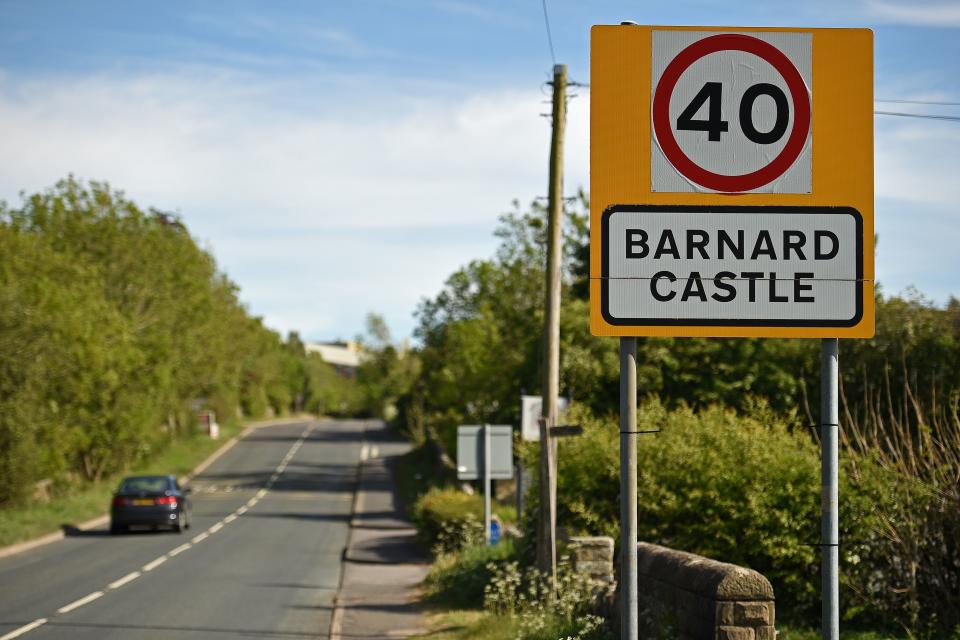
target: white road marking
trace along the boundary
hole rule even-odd
[[[223,528],[224,524],[222,522],[218,522],[212,526],[208,529],[208,533],[212,534],[217,532],[218,531]]]
[[[374,445],[371,450],[370,457],[373,458],[377,458],[379,455],[379,447],[375,445]]]
[[[260,489],[256,495],[256,498],[259,499],[263,497],[267,494],[267,490],[264,488],[265,489]]]
[[[0,638],[0,640],[12,640],[46,623],[48,619],[44,618],[41,618],[8,633]]]
[[[162,556],[158,558],[143,566],[142,569],[144,572],[148,572],[154,569],[163,563],[166,562],[167,558],[166,556]]]
[[[249,500],[245,505],[249,508],[253,508],[251,507],[255,506],[258,501],[258,498],[254,497]]]
[[[140,571],[134,571],[119,579],[115,581],[110,583],[108,586],[109,589],[116,589],[134,580],[142,575]]]
[[[169,557],[173,557],[191,548],[192,544],[190,543],[185,543],[167,553]]]
[[[249,507],[245,505],[237,509],[235,513],[238,515],[242,515],[244,514],[248,511]]]
[[[191,541],[194,545],[204,540],[208,537],[209,537],[209,533],[207,532],[202,532],[193,538]]]
[[[363,461],[367,460],[369,456],[369,447],[367,444],[363,444],[361,448],[360,455],[360,460]]]
[[[58,609],[57,614],[64,614],[83,606],[105,595],[103,591],[98,591],[90,594]]]
[[[223,519],[224,524],[228,524],[232,522],[238,518],[239,517],[235,514],[231,514],[227,516]]]

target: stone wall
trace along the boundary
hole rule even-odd
[[[603,536],[569,537],[568,546],[571,553],[571,561],[572,567],[576,572],[588,574],[593,580],[612,583],[614,579],[613,561],[614,557],[614,542],[611,537]]]
[[[756,571],[652,544],[638,543],[638,586],[640,598],[640,637],[645,639],[656,638],[675,640],[775,640],[774,619],[774,593],[769,581]]]

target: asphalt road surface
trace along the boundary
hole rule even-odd
[[[290,423],[260,428],[241,440],[192,482],[193,526],[182,534],[143,532],[111,537],[106,529],[74,532],[62,541],[0,560],[0,639],[87,639],[326,638],[340,577],[342,552],[346,544],[357,469],[363,445],[364,422]]]

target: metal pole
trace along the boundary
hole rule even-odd
[[[620,424],[621,570],[620,598],[621,614],[621,639],[626,640],[638,640],[638,590],[637,545],[638,532],[637,515],[637,397],[636,360],[637,342],[635,337],[622,337],[620,341]]]
[[[516,503],[517,517],[518,521],[522,522],[522,517],[525,506],[525,492],[524,473],[525,469],[522,464],[516,464],[515,469],[516,478],[515,485]]]
[[[483,428],[483,461],[484,503],[484,538],[487,545],[491,545],[491,466],[490,461],[491,457],[490,434],[490,426],[484,423]]]
[[[822,640],[839,640],[839,525],[838,502],[838,454],[839,416],[838,385],[839,379],[838,338],[822,339],[821,348],[821,513],[822,593]]]

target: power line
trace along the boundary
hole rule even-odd
[[[944,106],[960,106],[960,102],[936,101],[915,100],[903,99],[875,99],[875,102],[884,103],[913,104]]]
[[[874,111],[874,115],[882,115],[906,117],[952,121],[960,121],[960,116],[950,116],[926,114],[920,114],[899,112],[881,111]]]
[[[556,64],[556,59],[553,45],[551,32],[547,8],[547,4],[546,0],[542,0],[542,4],[546,31],[551,58],[555,67]]]

